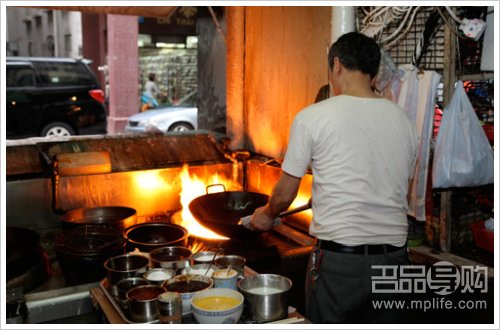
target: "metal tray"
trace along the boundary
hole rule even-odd
[[[159,323],[159,320],[157,319],[150,322],[137,322],[131,321],[128,317],[127,313],[123,310],[119,304],[108,290],[108,283],[107,278],[105,278],[99,282],[99,285],[104,294],[109,301],[117,312],[123,319],[126,323],[133,324],[152,324]]]

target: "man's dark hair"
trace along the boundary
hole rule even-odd
[[[369,75],[372,79],[377,73],[381,57],[380,48],[374,39],[366,36],[358,32],[351,32],[340,36],[336,42],[332,44],[328,54],[328,58],[329,68],[332,69],[335,57],[337,57],[344,67],[350,70],[357,70]]]
[[[156,77],[156,74],[154,73],[149,73],[148,78],[150,81],[154,81]]]

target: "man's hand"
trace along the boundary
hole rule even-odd
[[[250,224],[250,228],[253,230],[261,230],[263,231],[272,229],[275,223],[275,218],[278,217],[281,212],[286,211],[297,195],[297,194],[301,179],[290,175],[282,171],[280,178],[274,188],[268,202],[265,206],[256,209],[252,217]]]
[[[271,216],[267,205],[256,209],[253,215],[251,220],[250,227],[253,230],[257,230],[266,231],[272,229],[274,225],[274,217]]]

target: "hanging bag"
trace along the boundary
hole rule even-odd
[[[449,105],[445,108],[437,138],[435,149],[432,174],[433,188],[468,187],[484,185],[494,182],[494,160],[493,151],[475,113],[464,89],[462,81],[457,81],[455,91]]]

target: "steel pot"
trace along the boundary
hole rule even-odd
[[[244,278],[238,282],[238,288],[245,298],[245,305],[246,313],[254,320],[258,322],[270,322],[288,317],[288,294],[292,286],[292,281],[288,278],[280,275],[272,274],[261,274]]]
[[[150,257],[155,267],[159,267],[172,270],[176,272],[185,268],[190,265],[191,261],[190,258],[192,254],[191,250],[185,247],[181,246],[167,246],[152,250],[150,253]]]
[[[220,268],[231,268],[237,271],[238,272],[238,276],[243,276],[244,272],[244,268],[246,263],[246,258],[243,257],[238,255],[224,255],[226,256],[221,256],[216,258],[215,261],[215,265],[216,265]]]
[[[126,295],[127,292],[131,289],[138,286],[143,285],[147,285],[151,284],[149,281],[141,277],[129,277],[131,278],[126,278],[121,280],[117,282],[116,286],[118,294],[117,299],[123,309],[128,309],[128,301]]]
[[[211,265],[214,259],[214,256],[217,252],[217,254],[215,257],[219,257],[225,255],[219,250],[218,252],[214,251],[201,251],[193,254],[191,258],[192,264],[193,265],[202,264]]]
[[[150,260],[146,257],[141,255],[125,254],[127,255],[121,255],[110,258],[105,261],[104,266],[107,271],[107,276],[108,284],[110,291],[114,296],[118,296],[118,291],[116,285],[119,281],[125,278],[134,277],[142,277],[142,275],[147,269]]]
[[[129,308],[128,308],[131,321],[145,323],[154,321],[158,319],[158,296],[162,293],[166,292],[165,288],[159,285],[143,285],[132,288],[126,294],[128,302]]]
[[[143,252],[150,252],[157,248],[168,246],[185,246],[189,235],[188,231],[183,227],[178,225],[160,222],[151,222],[147,223],[143,223],[135,225],[129,228],[124,232],[124,236],[130,249],[136,248]]]
[[[122,231],[136,224],[136,210],[132,208],[119,206],[106,206],[104,207],[82,208],[71,210],[62,215],[60,218],[65,228],[72,228],[84,225],[97,225],[114,230]]]

